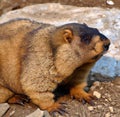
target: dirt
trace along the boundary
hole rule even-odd
[[[91,106],[88,104],[84,104],[84,105],[80,102],[77,101],[73,99],[69,99],[67,102],[66,109],[68,113],[69,114],[66,114],[62,117],[119,117],[120,115],[120,77],[112,81],[108,81],[108,78],[107,81],[101,82],[96,83],[92,88],[91,86],[91,90],[94,94],[95,90],[100,96],[98,100],[94,100],[95,106]],[[95,7],[114,8],[120,8],[120,0],[113,0],[114,4],[115,5],[108,5],[106,1],[108,0],[1,0],[0,1],[0,15],[5,13],[11,10],[15,10],[23,7],[26,6],[34,4],[52,2],[58,2],[58,1],[62,4],[75,5],[75,6],[84,7]],[[3,117],[24,117],[28,115],[37,109],[38,107],[31,103],[26,103],[25,106],[21,106],[16,104],[12,104],[10,105],[10,109],[5,113]],[[58,117],[58,114],[57,115]]]
[[[84,104],[74,99],[70,99],[67,101],[65,106],[66,106],[65,110],[68,112],[63,115],[58,115],[60,114],[56,113],[56,117],[119,117],[120,115],[120,81],[120,77],[112,81],[100,82],[94,82],[94,84],[91,88],[91,92],[98,98],[94,100],[93,101],[95,105],[93,106],[89,105],[88,103]],[[36,110],[38,107],[35,105],[31,103],[27,103],[23,106],[15,104],[11,104],[10,107],[10,109],[5,113],[3,117],[25,117]]]

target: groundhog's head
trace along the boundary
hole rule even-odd
[[[95,28],[88,27],[86,24],[70,23],[71,24],[67,24],[62,26],[57,29],[59,33],[58,34],[57,32],[55,37],[57,37],[56,39],[56,43],[57,45],[68,44],[70,45],[72,49],[76,54],[76,55],[81,57],[81,56],[89,62],[93,62],[98,60],[104,53],[106,53],[109,48],[110,42],[110,40],[105,36],[101,33]]]

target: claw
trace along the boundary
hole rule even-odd
[[[68,105],[67,104],[66,102],[60,102],[60,104],[64,105]]]
[[[62,109],[65,109],[67,105],[67,103],[63,102],[59,104],[63,105],[62,106]],[[60,109],[61,109],[61,108],[60,107]]]
[[[86,104],[86,101],[83,99],[82,98],[82,103],[83,105]]]
[[[93,101],[94,100],[98,100],[99,99],[95,96],[92,96]]]
[[[64,115],[66,113],[61,109],[60,109],[57,111],[60,115]]]
[[[80,92],[79,92],[75,94],[74,95],[75,99],[76,99],[81,102],[83,103],[81,104],[86,104],[87,103],[91,105],[92,106],[94,106],[95,105],[93,101],[91,100],[96,99],[96,97],[89,93],[87,93],[83,91],[82,91]]]
[[[61,108],[61,109],[58,110],[63,111],[61,112],[65,114],[66,112],[68,115],[68,112],[66,110]]]
[[[51,117],[56,117],[56,113],[54,112],[49,114],[53,116]]]
[[[82,98],[82,103],[83,105],[87,103],[92,106],[96,105],[95,104],[92,100],[88,101],[87,101],[83,99]]]
[[[91,106],[95,106],[95,103],[91,100],[92,101],[88,102]]]
[[[64,115],[66,113],[67,114],[69,113],[65,110],[66,106],[66,103],[62,102],[60,103],[55,103],[52,107],[51,106],[48,110],[52,116],[53,117],[55,117],[56,113],[61,114],[59,115]]]
[[[25,102],[19,101],[15,103],[23,106],[25,105]]]

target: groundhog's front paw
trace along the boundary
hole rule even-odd
[[[84,91],[83,89],[82,89],[75,88],[71,89],[70,93],[71,97],[72,97],[78,100],[79,101],[81,101],[84,105],[86,102],[89,103],[90,105],[94,105],[93,100],[95,97],[91,94]]]
[[[25,106],[24,105],[24,104],[29,102],[30,100],[28,96],[24,95],[15,95],[9,99],[8,102],[8,103],[13,104],[17,104]]]
[[[63,114],[68,113],[65,109],[66,107],[66,103],[62,102],[64,103],[60,102],[62,103],[55,102],[57,103],[55,103],[51,106],[48,108],[47,109],[50,114],[54,117],[56,113],[59,113],[61,115],[65,115]]]

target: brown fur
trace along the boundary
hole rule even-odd
[[[45,109],[49,111],[53,111],[61,106],[58,102],[55,102],[54,97],[54,90],[59,86],[57,85],[62,83],[63,87],[69,87],[70,95],[80,100],[84,99],[89,102],[91,99],[91,95],[87,93],[83,90],[85,86],[86,80],[87,77],[91,68],[95,63],[103,54],[106,51],[104,47],[106,46],[108,50],[108,48],[110,43],[108,39],[97,30],[98,29],[91,28],[83,24],[69,24],[59,27],[51,26],[53,25],[39,23],[25,19],[17,19],[0,25],[0,102],[4,102],[6,101],[15,94],[24,94],[30,97],[31,100],[42,109]]]

